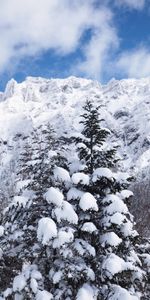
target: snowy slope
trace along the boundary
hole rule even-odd
[[[132,79],[118,81],[112,80],[106,85],[102,85],[98,82],[80,78],[70,77],[66,79],[50,79],[27,77],[24,82],[18,83],[13,79],[9,81],[4,92],[0,94],[0,129],[1,151],[3,154],[3,165],[8,164],[14,149],[16,154],[16,147],[18,150],[19,135],[23,133],[25,135],[35,127],[48,121],[51,123],[59,135],[66,133],[69,134],[80,131],[79,118],[81,112],[81,108],[86,99],[92,100],[95,105],[101,105],[100,113],[102,121],[102,125],[107,126],[113,133],[112,143],[119,142],[120,146],[119,150],[123,160],[125,169],[130,168],[141,177],[149,175],[150,159],[150,78],[146,78],[138,80]],[[18,134],[18,141],[14,143],[14,136]]]

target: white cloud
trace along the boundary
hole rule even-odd
[[[148,50],[144,48],[121,54],[118,61],[114,67],[114,58],[115,50],[119,48],[119,39],[117,31],[114,24],[114,16],[110,8],[105,6],[110,0],[101,2],[106,4],[102,6],[95,6],[95,0],[21,0],[1,0],[0,9],[0,72],[2,74],[6,70],[17,64],[20,60],[30,56],[34,59],[43,52],[51,49],[60,56],[67,55],[78,49],[82,52],[82,57],[78,64],[72,66],[73,72],[79,75],[81,73],[89,77],[101,79],[113,69],[113,77],[114,75],[114,70],[121,71],[126,75],[133,77],[150,75],[150,54]],[[113,0],[118,4],[127,5],[132,8],[139,9],[143,8],[146,0]],[[87,30],[90,30],[87,40],[82,43],[82,38]]]
[[[116,67],[118,71],[122,72],[125,76],[139,78],[143,77],[150,76],[150,50],[145,47],[141,47],[141,48],[130,51],[124,52],[120,57],[117,63],[116,62]]]
[[[119,44],[119,39],[117,35],[117,33],[115,29],[111,24],[112,20],[112,16],[109,11],[104,10],[99,16],[99,20],[101,20],[100,25],[96,27],[96,28],[91,39],[84,49],[84,60],[79,63],[76,68],[77,70],[86,75],[96,79],[102,79],[104,74],[102,73],[105,73],[108,66],[108,64],[111,59],[111,55],[116,48],[118,48]]]
[[[115,0],[115,3],[120,6],[122,6],[120,5],[126,6],[132,9],[135,9],[140,10],[144,8],[146,1],[147,0]]]
[[[56,0],[16,0],[1,0],[0,19],[0,30],[1,44],[0,67],[0,71],[5,68],[12,57],[18,59],[25,55],[33,55],[43,50],[52,49],[66,53],[71,52],[78,44],[80,36],[86,25],[86,18],[89,17],[91,7],[88,5],[81,5],[81,10],[79,10],[79,6],[74,4],[74,0],[72,6],[68,3],[71,1],[63,0],[62,1]]]
[[[93,34],[83,50],[85,54],[85,60],[79,69],[81,69],[87,74],[94,76],[98,76],[102,71],[102,66],[105,59],[111,46],[115,46],[117,43],[117,34],[110,24],[113,17],[109,9],[94,6],[95,0],[33,0],[1,0],[0,17],[0,41],[1,45],[0,60],[0,71],[1,73],[9,67],[12,62],[16,64],[19,60],[27,56],[31,56],[33,57],[47,50],[51,49],[61,55],[66,55],[74,51],[80,46],[81,38],[84,34],[86,30],[91,29]]]

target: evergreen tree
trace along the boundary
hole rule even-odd
[[[51,144],[44,142],[44,135],[42,141],[40,140],[41,136],[41,130],[39,129],[35,131],[25,140],[23,150],[20,157],[19,164],[20,169],[16,183],[16,190],[15,195],[11,203],[5,212],[3,219],[3,223],[5,224],[5,230],[6,234],[3,239],[3,249],[6,257],[5,260],[6,262],[10,260],[10,254],[13,250],[16,262],[17,260],[16,266],[11,265],[14,270],[16,274],[26,259],[32,263],[35,254],[33,250],[34,245],[36,240],[36,233],[35,229],[37,225],[38,220],[44,208],[45,214],[48,214],[48,211],[44,202],[43,196],[43,190],[46,191],[47,180],[50,185],[51,175],[50,162],[49,160],[49,165],[47,160],[48,152],[52,147],[54,140],[52,136],[51,131],[49,131],[49,135],[51,138]]]
[[[108,135],[108,131],[100,128],[98,120],[98,109],[94,109],[90,101],[83,107],[84,112],[81,116],[84,120],[80,122],[83,124],[82,136],[75,142],[81,142],[76,146],[83,166],[81,172],[74,173],[72,178],[75,185],[75,189],[69,192],[71,202],[76,201],[75,205],[78,212],[78,219],[79,217],[78,227],[80,235],[80,240],[89,241],[95,252],[95,258],[87,260],[92,268],[95,278],[94,282],[90,286],[98,291],[97,299],[138,299],[139,293],[142,292],[147,280],[146,274],[142,268],[142,262],[136,251],[136,244],[138,236],[137,232],[133,228],[133,217],[128,211],[127,204],[132,194],[127,188],[129,184],[130,177],[120,172],[114,172],[110,167],[115,167],[115,150],[101,151]],[[86,234],[82,230],[86,228]],[[89,285],[89,281],[84,283]]]
[[[84,161],[87,167],[87,171],[88,171],[92,174],[94,168],[98,165],[102,167],[109,166],[113,166],[113,161],[114,155],[116,151],[115,149],[107,150],[104,151],[102,148],[103,145],[110,132],[108,129],[100,127],[99,114],[99,107],[94,108],[94,107],[91,102],[88,99],[83,107],[84,112],[81,116],[82,120],[81,119],[80,123],[83,124],[83,129],[81,132],[81,136],[75,140],[78,144],[78,151],[80,159]]]
[[[10,266],[14,270],[9,275],[6,282],[1,287],[4,297],[8,292],[5,288],[12,285],[13,289],[9,291],[11,297],[18,297],[18,299],[51,299],[51,295],[50,290],[55,295],[55,299],[63,299],[68,297],[72,297],[75,292],[72,288],[71,281],[72,283],[71,273],[74,273],[74,269],[76,264],[74,259],[73,250],[68,249],[69,245],[73,241],[74,226],[77,222],[78,218],[72,206],[65,200],[65,196],[70,185],[70,177],[68,171],[61,166],[66,165],[66,158],[62,156],[62,151],[56,149],[55,144],[55,140],[50,144],[49,140],[44,135],[47,131],[42,134],[42,142],[39,142],[38,135],[34,133],[25,145],[20,161],[20,172],[18,175],[19,180],[16,186],[16,194],[11,204],[5,212],[3,220],[5,234],[2,238],[1,244],[4,252],[3,259],[4,263],[3,270],[3,275],[7,274],[7,267],[6,262],[10,260],[11,252],[14,257]],[[78,265],[78,276],[81,269]],[[17,262],[15,266],[13,261]],[[75,279],[78,280],[77,274]]]

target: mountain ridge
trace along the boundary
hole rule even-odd
[[[150,144],[150,101],[149,97],[150,91],[150,78],[140,79],[128,79],[119,81],[117,80],[112,80],[106,85],[101,85],[99,82],[81,78],[71,77],[64,79],[46,79],[39,77],[28,77],[22,83],[18,83],[13,79],[9,81],[4,92],[1,96],[0,111],[1,118],[0,123],[0,137],[4,140],[11,139],[14,134],[29,131],[31,130],[32,126],[37,126],[43,122],[50,122],[61,135],[63,132],[78,131],[78,116],[84,101],[88,99],[101,106],[100,113],[103,120],[102,125],[106,126],[112,131],[115,138],[120,145],[121,153],[124,157],[124,167],[127,168],[135,169],[135,173],[139,173],[149,166],[150,162],[149,157],[150,152],[149,148]],[[5,131],[3,125],[5,123]]]

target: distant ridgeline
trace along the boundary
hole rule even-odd
[[[111,130],[101,125],[103,116],[99,117],[99,113],[103,108],[100,104],[99,108],[87,99],[83,106],[81,115],[76,118],[75,125],[78,131],[72,130],[70,134],[56,130],[50,124],[45,122],[42,126],[37,124],[31,132],[17,136],[16,151],[18,158],[11,158],[12,169],[6,171],[10,175],[9,182],[15,182],[14,186],[8,185],[11,190],[11,201],[5,209],[1,219],[0,236],[0,299],[11,299],[20,300],[24,299],[47,300],[53,299],[58,300],[145,300],[150,298],[150,246],[148,240],[142,239],[134,228],[133,215],[128,211],[134,194],[128,188],[132,178],[127,173],[120,171],[120,154],[118,154],[118,144],[113,142],[113,135]],[[40,111],[40,104],[36,102],[37,111]],[[4,146],[1,155],[6,158]],[[4,182],[7,188],[6,175]],[[65,91],[69,93],[68,86]],[[28,121],[32,123],[32,118]]]

